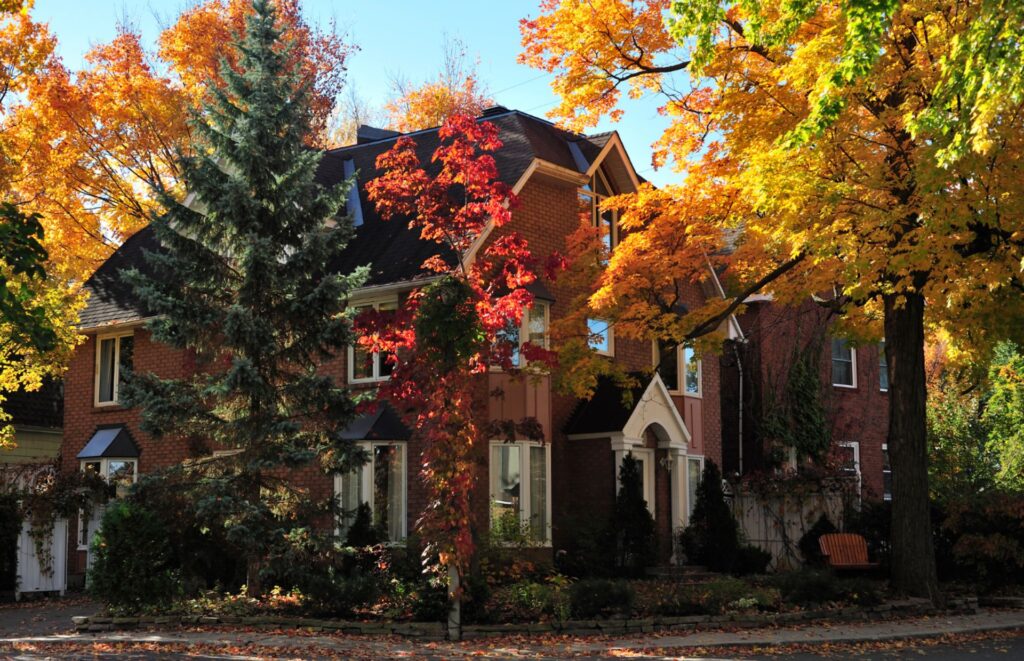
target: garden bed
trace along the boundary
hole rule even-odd
[[[517,634],[563,633],[568,635],[646,633],[658,631],[689,631],[731,628],[737,629],[785,625],[821,620],[832,622],[845,622],[886,619],[934,614],[939,612],[926,600],[901,600],[865,607],[826,608],[775,613],[735,612],[716,615],[618,617],[541,622],[467,625],[463,627],[464,638],[473,638]],[[101,632],[118,630],[232,626],[362,635],[393,635],[439,641],[445,637],[445,624],[438,622],[410,622],[358,621],[278,616],[214,616],[184,615],[125,617],[86,616],[72,618],[76,630],[83,632]],[[950,601],[945,613],[977,613],[978,599],[964,598]]]

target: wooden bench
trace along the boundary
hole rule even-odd
[[[861,535],[849,533],[831,533],[823,535],[819,538],[820,548],[830,567],[841,570],[864,570],[878,568],[878,562],[869,562],[867,544],[865,539]]]

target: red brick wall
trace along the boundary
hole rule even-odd
[[[788,307],[772,303],[757,303],[741,318],[741,324],[747,334],[754,360],[753,364],[760,382],[757,396],[764,399],[771,387],[781,388],[795,347],[821,342],[821,378],[823,398],[828,416],[833,443],[859,442],[862,483],[867,496],[882,497],[882,445],[886,442],[888,419],[888,394],[880,390],[879,371],[879,345],[867,344],[856,348],[856,388],[832,386],[831,371],[830,320],[827,311],[812,303],[797,307]]]

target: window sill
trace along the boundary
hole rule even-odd
[[[391,377],[385,377],[383,378],[353,379],[348,379],[347,384],[350,385],[371,385],[383,383],[389,381]]]
[[[858,390],[858,385],[838,384],[834,383],[831,385],[835,388],[846,390],[854,390],[852,391]]]
[[[103,412],[122,411],[128,410],[129,408],[117,402],[112,402],[108,403],[93,403],[93,413]]]

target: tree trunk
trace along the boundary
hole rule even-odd
[[[937,604],[941,599],[938,586],[929,503],[926,424],[926,383],[924,363],[924,300],[920,293],[884,296],[885,348],[889,372],[889,415],[888,448],[892,470],[892,582],[896,589],[911,596],[924,597]]]

